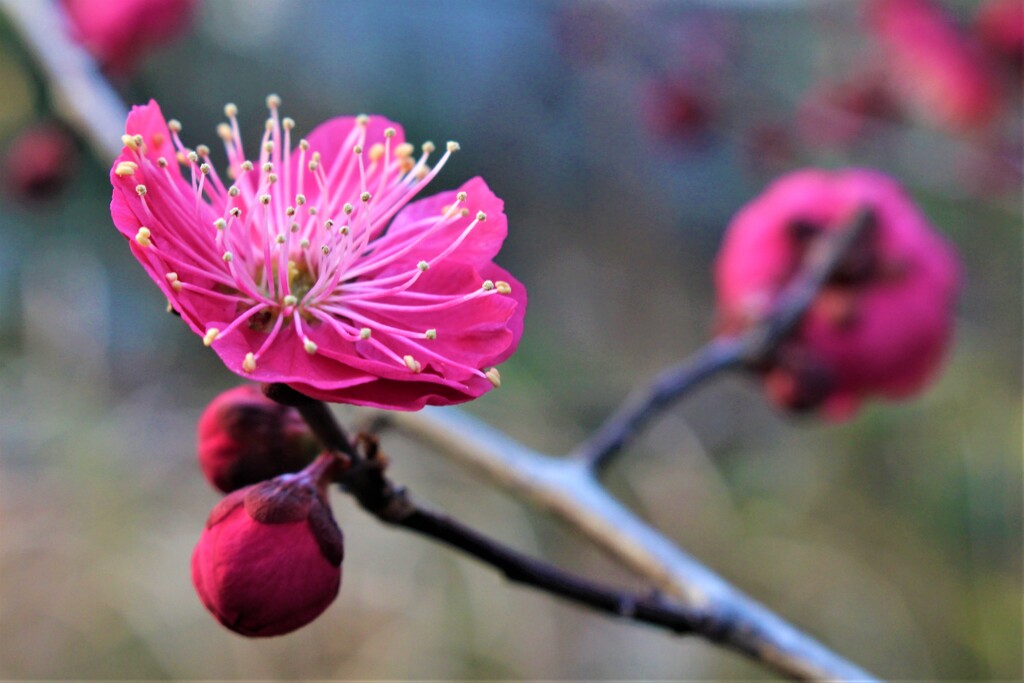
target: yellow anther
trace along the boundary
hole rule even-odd
[[[361,340],[366,340],[371,338],[372,332],[370,328],[365,327],[361,329],[359,335]]]
[[[262,194],[259,198],[260,203],[265,206],[269,204],[271,200],[271,196],[268,194]]]
[[[199,155],[194,151],[187,152],[187,158],[189,162],[194,163],[198,163],[199,159]]]
[[[284,234],[278,234],[275,240],[277,244],[284,244],[286,240],[286,238]]]
[[[214,221],[213,225],[219,230],[221,231],[226,230],[227,224],[224,218],[219,218]]]
[[[245,357],[242,366],[243,370],[248,373],[252,373],[256,368],[256,360],[254,355],[252,352],[248,352]]]
[[[124,161],[117,164],[115,168],[115,174],[120,177],[129,176],[133,175],[139,166],[134,162],[128,161]]]
[[[238,110],[237,106],[233,103],[226,103],[224,109],[224,114],[229,118],[233,118],[238,115]]]
[[[203,175],[207,175],[211,172],[212,168],[209,163],[204,163],[200,166],[200,170]]]
[[[144,196],[146,194],[147,190],[146,186],[142,184],[140,184],[135,187],[137,193],[140,197]]]
[[[479,222],[484,222],[488,219],[486,213],[482,211],[478,211],[476,215],[476,220]]]
[[[370,160],[376,162],[383,156],[384,152],[384,145],[378,142],[372,145],[369,151],[368,155]]]
[[[229,124],[225,123],[219,123],[216,129],[217,134],[221,139],[226,141],[231,140],[233,135],[232,130]]]
[[[261,170],[266,173],[273,171],[273,164],[270,162],[266,162],[261,165]]]
[[[418,262],[417,267],[421,272],[424,272],[428,270],[430,266],[428,262],[423,260],[422,260]]]
[[[296,212],[294,208],[295,207],[290,207],[290,206],[286,208],[285,212],[288,217],[292,217],[294,216]]]
[[[229,263],[233,260],[233,256],[232,252],[228,251],[226,251],[222,256],[223,261],[227,263]]]
[[[482,289],[485,291],[490,291],[495,289],[495,285],[493,281],[489,280],[485,280],[482,284]]]
[[[229,212],[233,217],[240,217],[240,216],[242,212],[240,207],[232,207]]]
[[[422,144],[422,151],[427,154],[432,153],[436,148],[435,144],[431,141],[427,141]]]
[[[414,168],[415,164],[414,160],[410,157],[401,157],[399,164],[399,168],[401,172],[406,173],[410,171]]]
[[[304,338],[303,343],[304,348],[307,353],[312,355],[316,353],[318,347],[313,341],[307,338]]]
[[[425,338],[429,340],[433,340],[437,338],[437,333],[436,329],[432,328],[427,330],[426,330],[424,334]]]
[[[486,377],[495,388],[499,388],[501,385],[501,376],[499,371],[497,367],[492,367],[484,372]]]
[[[301,228],[301,226],[296,222],[292,222],[290,225],[290,231],[293,233],[298,233]]]
[[[302,238],[300,241],[300,248],[304,250],[308,249],[310,245],[310,241],[306,238]]]
[[[494,283],[497,291],[501,294],[507,295],[511,293],[512,290],[510,285],[508,282],[499,280]]]
[[[169,130],[175,133],[180,133],[182,129],[182,124],[176,119],[170,119],[167,123]]]
[[[253,171],[254,165],[251,161],[247,160],[242,162],[241,167],[242,172],[248,172]]]
[[[458,142],[452,141],[448,141],[446,145],[447,150],[449,153],[453,153],[459,151],[461,147]]]
[[[165,278],[166,278],[168,282],[173,282],[177,280],[178,279],[178,275],[177,273],[172,271],[165,274]]]
[[[285,117],[282,121],[282,127],[286,130],[291,130],[296,126],[294,119],[289,117]]]
[[[416,360],[412,355],[406,355],[402,357],[406,365],[412,372],[417,373],[421,372],[422,366],[420,362]]]
[[[306,199],[305,195],[301,194],[297,194],[295,199],[296,203],[297,206],[301,206],[305,204],[306,203]]]
[[[465,202],[467,199],[467,193],[464,191],[460,191],[457,195],[457,200],[461,202]]]
[[[232,197],[236,197],[240,194],[240,190],[237,186],[233,185],[228,189],[228,195]]]
[[[284,297],[283,302],[286,306],[293,306],[297,305],[298,301],[297,297],[293,295],[289,294]]]
[[[352,214],[354,210],[354,206],[350,203],[345,203],[343,206],[343,211],[346,215],[350,215]]]
[[[122,135],[121,140],[124,146],[128,147],[133,150],[138,150],[134,140],[133,136],[125,134],[126,135]]]
[[[141,134],[137,134],[133,136],[133,142],[136,148],[142,148],[144,145],[144,139]]]
[[[274,146],[274,145],[273,141],[266,141],[268,142],[264,143],[263,148],[264,152],[268,153],[268,154],[273,152]]]
[[[362,154],[363,150],[363,146],[358,144],[353,147],[353,154],[358,155]]]
[[[272,173],[268,174],[267,179],[268,184],[273,184],[277,182],[278,181],[278,177],[276,173]]]
[[[391,138],[395,136],[397,132],[395,128],[391,127],[389,127],[385,129],[384,134],[386,138]]]
[[[327,219],[324,224],[325,228],[329,233],[331,229],[334,226],[335,222],[333,219]]]
[[[208,157],[210,153],[210,149],[207,145],[199,144],[196,149],[197,154],[201,157]]]
[[[460,216],[464,218],[469,216],[469,209],[465,208],[462,208],[460,212]]]
[[[414,150],[414,146],[410,143],[406,142],[400,144],[395,147],[394,151],[394,155],[399,158],[402,158],[411,156]]]
[[[220,330],[216,328],[209,328],[206,332],[203,337],[203,342],[206,347],[209,347],[217,338],[219,334]]]
[[[309,147],[309,144],[307,140],[303,138],[304,139],[300,139],[299,144],[300,149],[304,151],[308,151]]]
[[[162,156],[157,159],[157,163],[160,168],[165,168],[169,165],[167,160],[166,157]]]
[[[180,292],[183,287],[181,281],[177,280],[170,283],[172,289],[176,292]]]
[[[365,203],[365,202],[369,202],[372,197],[371,193],[365,191],[363,192],[362,192],[360,196],[360,200]]]
[[[266,104],[268,108],[273,109],[279,107],[281,103],[281,98],[276,94],[269,94],[266,99]]]
[[[356,117],[356,121],[358,125],[364,126],[368,125],[370,119],[369,115],[361,114]]]
[[[339,229],[339,233],[343,236],[347,236],[350,232],[350,228],[346,225],[347,226],[343,226]]]

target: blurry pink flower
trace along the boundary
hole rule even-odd
[[[687,143],[694,142],[703,134],[707,132],[715,114],[711,93],[712,88],[695,80],[668,78],[648,82],[641,93],[641,101],[643,117],[650,131],[658,137],[666,140]]]
[[[55,198],[73,177],[77,163],[77,147],[74,139],[64,127],[55,123],[36,123],[19,132],[4,153],[3,162],[4,183],[8,192],[18,199],[40,201]]]
[[[82,44],[103,67],[116,74],[125,74],[132,71],[146,51],[155,46],[169,42],[187,28],[198,5],[198,0],[61,0],[71,24],[72,37]]]
[[[989,0],[980,7],[975,20],[976,32],[981,42],[993,53],[1006,60],[1018,69],[1024,68],[1024,0]]]
[[[773,401],[793,409],[821,408],[829,417],[840,418],[852,414],[863,400],[876,395],[899,399],[919,391],[935,373],[946,351],[953,326],[953,310],[960,280],[960,266],[953,248],[931,226],[894,180],[870,170],[821,171],[802,170],[783,177],[738,212],[729,227],[715,267],[720,325],[724,333],[736,333],[768,314],[775,298],[799,267],[808,244],[819,232],[838,229],[862,207],[874,213],[873,226],[852,249],[827,283],[797,329],[766,368],[766,388]]]
[[[271,115],[254,159],[244,153],[233,104],[226,108],[230,122],[218,127],[227,149],[231,181],[222,181],[209,160],[209,150],[201,144],[193,152],[181,145],[178,122],[166,123],[156,102],[134,108],[128,119],[124,150],[112,169],[112,217],[136,256],[190,327],[218,353],[229,369],[255,381],[284,383],[307,395],[323,400],[406,410],[463,402],[480,396],[501,382],[495,365],[512,355],[522,334],[526,289],[492,261],[507,233],[503,204],[479,177],[459,189],[409,203],[441,169],[458,145],[452,141],[433,169],[426,163],[435,146],[427,142],[417,160],[398,125],[377,117],[336,118],[321,125],[293,148],[293,120],[278,115],[278,98],[268,97]]]
[[[320,446],[296,408],[282,405],[266,397],[258,385],[247,384],[224,391],[207,405],[199,419],[197,433],[197,455],[203,474],[212,485],[225,493],[286,473],[298,471],[310,463],[318,452]]]
[[[883,75],[872,71],[865,72],[843,81],[832,81],[820,83],[805,94],[798,108],[796,123],[801,139],[814,148],[845,149],[871,130],[872,126],[878,122],[897,119],[898,112]]]
[[[905,101],[923,119],[954,131],[961,131],[983,127],[990,122],[999,109],[999,94],[991,68],[978,46],[957,29],[950,18],[930,0],[867,0],[869,26],[883,49],[894,94]]]
[[[335,456],[325,454],[300,473],[287,475],[230,493],[212,511],[192,556],[192,576],[194,587],[205,606],[224,626],[240,634],[252,637],[276,636],[296,630],[319,616],[337,596],[342,576],[343,536],[332,515],[326,496],[326,486],[336,462]]]

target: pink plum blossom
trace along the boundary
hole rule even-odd
[[[867,14],[868,24],[882,50],[894,94],[921,117],[937,126],[958,132],[985,127],[996,115],[1000,107],[999,92],[991,67],[978,45],[956,27],[939,6],[929,0],[867,0]]]
[[[418,158],[398,125],[379,117],[341,117],[320,125],[304,140],[293,139],[294,120],[279,117],[279,98],[271,95],[265,131],[252,158],[244,150],[233,104],[225,108],[229,121],[217,128],[227,150],[228,178],[222,179],[212,164],[208,147],[186,148],[179,137],[180,123],[165,120],[156,102],[134,107],[128,118],[123,150],[111,169],[113,220],[140,262],[167,297],[171,306],[232,371],[254,381],[284,383],[305,394],[323,400],[406,410],[463,402],[481,395],[501,383],[496,366],[512,354],[522,334],[526,289],[492,261],[508,232],[502,201],[477,177],[457,189],[412,202],[460,146],[450,141],[435,166],[427,163],[435,145],[427,142]]]
[[[920,391],[935,374],[951,338],[955,302],[960,284],[960,265],[955,251],[934,229],[893,179],[871,170],[802,170],[782,177],[739,211],[729,226],[714,269],[721,327],[726,334],[743,330],[768,314],[779,292],[798,270],[809,243],[821,232],[842,228],[858,210],[866,209],[874,216],[871,224],[824,287],[795,332],[765,368],[766,390],[775,402],[793,409],[822,409],[827,416],[839,418],[851,415],[864,399],[874,396],[902,398]]]
[[[143,54],[152,47],[169,42],[187,28],[198,5],[198,0],[60,0],[69,19],[72,36],[86,48],[103,67],[116,74],[126,74],[134,70]]]

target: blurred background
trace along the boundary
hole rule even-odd
[[[879,40],[856,1],[469,1],[206,0],[161,45],[124,59],[101,57],[128,103],[157,99],[166,115],[183,121],[185,144],[213,143],[225,101],[239,104],[244,137],[262,130],[264,96],[276,91],[302,134],[331,116],[369,111],[402,122],[411,141],[457,139],[463,146],[434,184],[440,191],[480,174],[506,203],[511,233],[498,260],[529,288],[530,306],[520,352],[502,367],[503,387],[464,408],[534,448],[563,453],[596,426],[630,390],[701,345],[712,331],[711,262],[730,216],[781,172],[807,166],[871,166],[895,175],[962,255],[966,273],[954,348],[940,379],[922,396],[902,404],[872,404],[841,425],[782,414],[766,403],[756,381],[720,379],[671,411],[612,467],[608,485],[624,502],[727,579],[859,665],[890,680],[1019,680],[1022,672],[1021,511],[1021,53],[990,18],[992,2],[936,2],[984,66],[988,100],[958,107],[956,91],[925,101],[880,58]],[[173,316],[110,222],[108,165],[54,118],[38,68],[13,27],[0,16],[0,156],[0,677],[15,679],[530,679],[733,680],[766,678],[766,672],[705,643],[593,614],[507,583],[490,570],[405,532],[385,528],[337,493],[333,501],[348,544],[341,596],[322,617],[294,634],[267,640],[246,640],[220,627],[205,611],[190,585],[189,556],[216,495],[195,465],[195,422],[206,401],[239,381]],[[641,585],[556,521],[471,478],[437,454],[388,436],[395,477],[424,499],[522,550],[623,587]],[[350,424],[359,411],[339,409]]]

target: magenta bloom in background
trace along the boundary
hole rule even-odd
[[[198,6],[198,0],[60,0],[71,24],[72,36],[86,48],[104,68],[115,74],[127,74],[134,70],[139,60],[149,48],[169,42],[187,29]]]
[[[841,228],[861,207],[871,210],[875,221],[818,296],[793,337],[785,343],[765,371],[766,388],[773,401],[794,409],[822,409],[827,416],[839,418],[851,415],[863,400],[874,395],[900,399],[919,391],[933,377],[947,349],[953,326],[954,307],[960,281],[960,265],[955,251],[932,227],[895,181],[880,173],[867,170],[824,171],[803,170],[782,177],[738,212],[729,227],[715,267],[720,325],[726,334],[742,330],[766,315],[777,295],[799,267],[810,240],[819,232]]]
[[[293,140],[294,121],[279,116],[277,97],[269,97],[270,117],[259,145],[243,149],[233,104],[225,108],[230,121],[217,129],[228,151],[228,178],[220,178],[204,145],[188,150],[177,135],[181,124],[165,122],[157,103],[134,107],[127,121],[124,150],[111,171],[113,220],[144,267],[168,298],[172,307],[233,371],[255,381],[285,383],[315,399],[408,410],[473,400],[500,383],[496,366],[512,354],[522,334],[526,289],[493,261],[507,233],[503,203],[479,177],[459,189],[412,202],[459,146],[452,142],[433,168],[427,163],[434,146],[427,142],[417,158],[398,125],[378,117],[342,117],[321,124],[304,140]]]
[[[940,7],[928,0],[867,0],[867,17],[869,26],[882,49],[894,94],[901,99],[922,118],[938,126],[955,131],[962,131],[984,127],[994,118],[1000,106],[998,89],[992,69],[978,45],[956,27]]]

